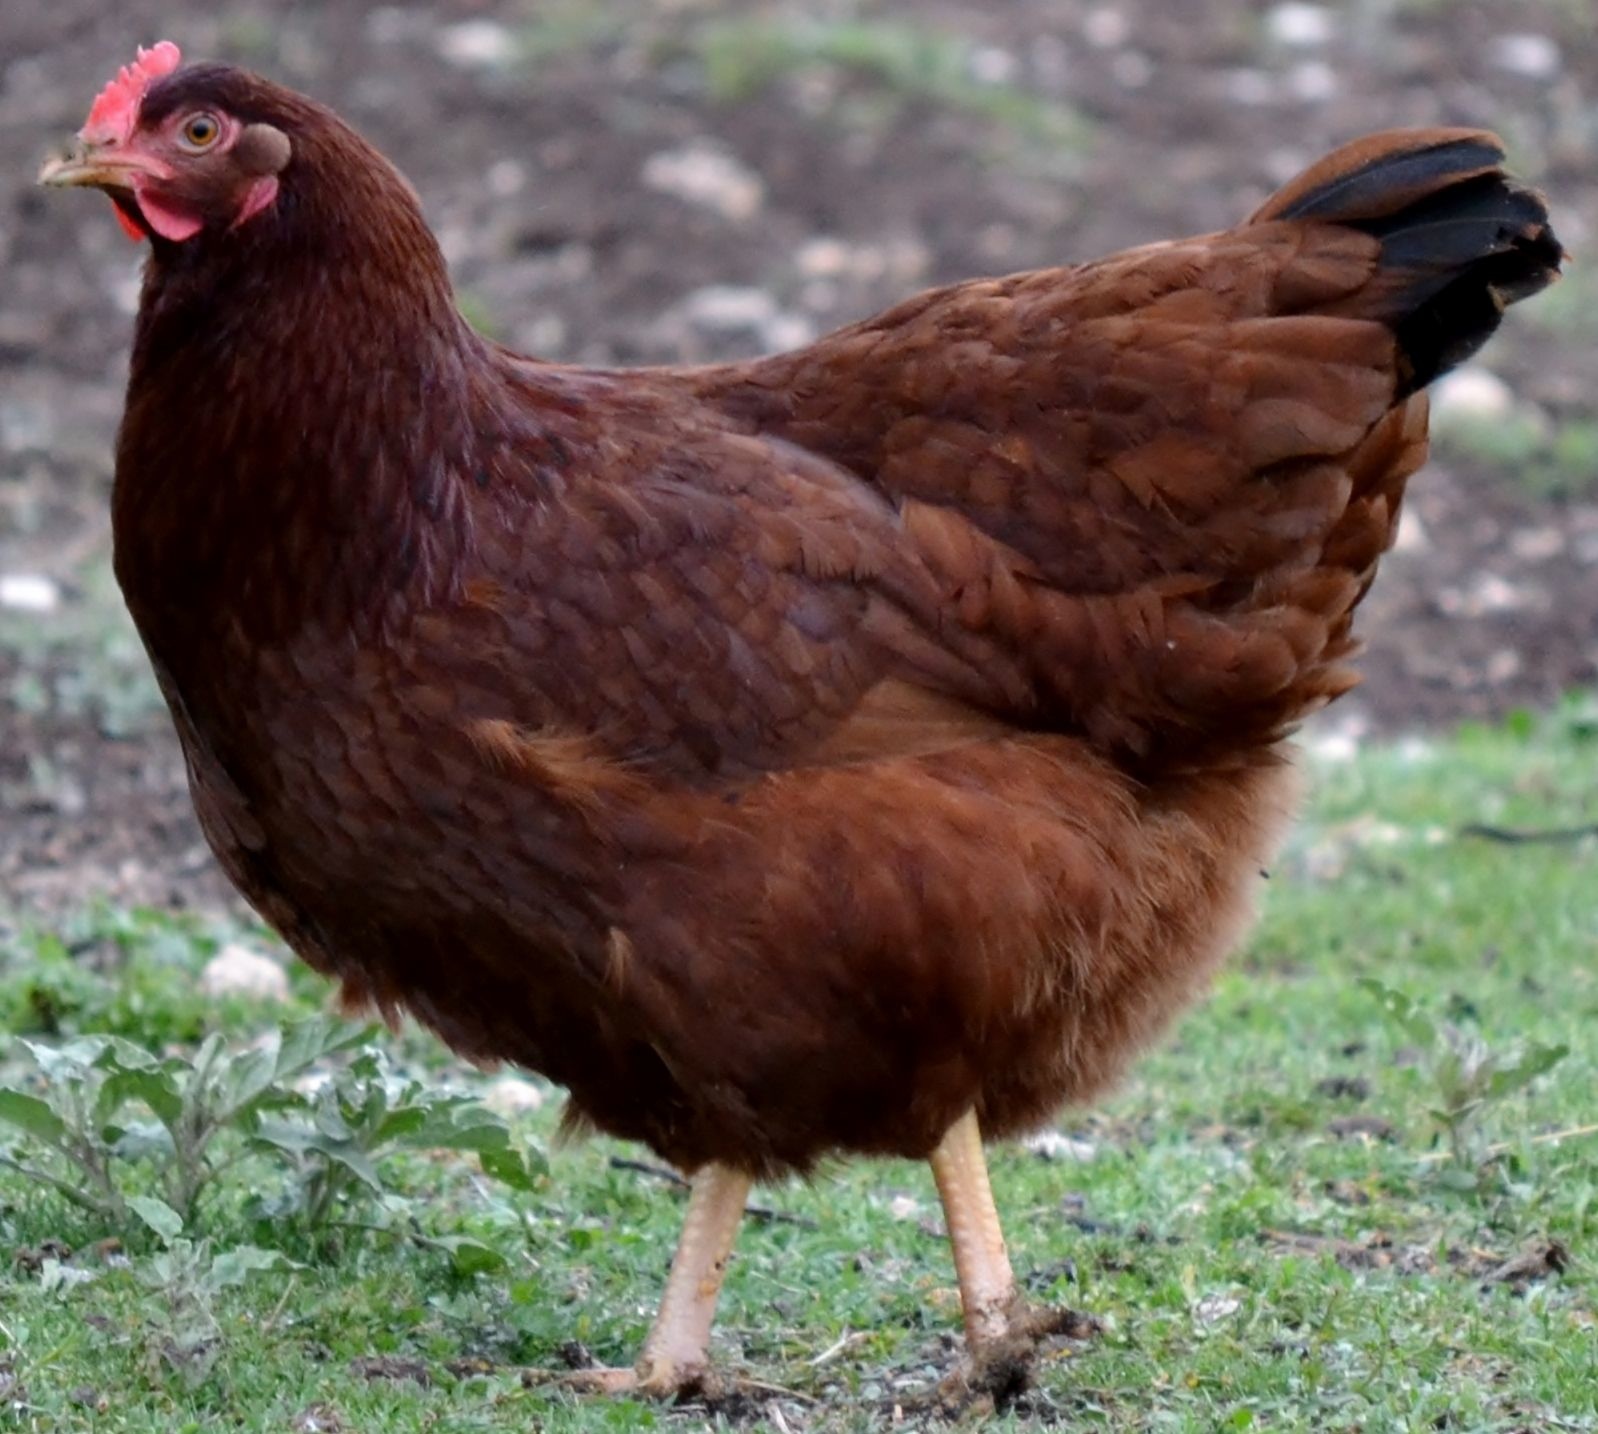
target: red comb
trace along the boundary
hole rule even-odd
[[[141,47],[134,62],[123,67],[98,95],[79,136],[89,142],[126,142],[132,133],[145,92],[151,82],[174,71],[181,63],[181,53],[177,45],[169,41],[161,41],[149,48]]]

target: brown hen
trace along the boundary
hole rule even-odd
[[[413,193],[388,163],[324,107],[239,69],[180,65],[162,44],[113,79],[51,183],[100,186],[151,248],[116,463],[115,568],[174,715],[205,835],[243,894],[354,1004],[412,1013],[468,1057],[520,1062],[570,1089],[569,1122],[641,1141],[694,1176],[687,1225],[660,1314],[636,1369],[594,1376],[599,1385],[676,1392],[704,1378],[712,1307],[749,1184],[841,1153],[929,1157],[947,1213],[976,1373],[1007,1367],[1041,1327],[1016,1298],[978,1137],[1019,1132],[1101,1089],[1206,980],[1240,932],[1295,795],[1285,738],[1297,720],[1350,686],[1350,617],[1393,534],[1404,484],[1426,455],[1425,384],[1487,339],[1507,304],[1549,283],[1562,258],[1539,198],[1504,177],[1498,140],[1474,130],[1417,130],[1369,137],[1326,158],[1234,230],[1055,269],[937,289],[793,353],[733,366],[612,372],[542,364],[496,347],[466,326]]]

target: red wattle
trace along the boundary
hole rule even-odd
[[[149,193],[147,188],[135,180],[135,191],[143,217],[155,233],[173,242],[182,242],[196,235],[203,226],[202,221],[197,217],[166,205]]]
[[[113,208],[117,221],[124,232],[132,242],[142,242],[146,236],[143,230],[126,212],[120,205],[113,201]]]

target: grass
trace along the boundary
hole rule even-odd
[[[819,78],[840,92],[823,108],[843,129],[880,129],[909,106],[969,117],[991,130],[985,140],[1020,146],[1021,154],[1008,156],[1035,164],[1079,154],[1092,140],[1091,124],[1083,115],[1010,79],[983,73],[981,46],[967,34],[922,20],[875,15],[870,5],[846,4],[823,16],[810,7],[783,5],[758,13],[740,13],[739,6],[715,4],[678,15],[640,16],[635,9],[610,3],[575,4],[562,0],[543,7],[515,32],[519,59],[534,69],[625,42],[637,47],[644,63],[676,70],[690,87],[721,106],[750,102],[793,80]]]
[[[994,1179],[1017,1267],[1036,1296],[1095,1312],[1105,1332],[1047,1361],[1031,1403],[994,1424],[1140,1430],[1598,1430],[1598,1139],[1593,1124],[1598,1004],[1598,838],[1578,835],[1598,801],[1598,705],[1574,701],[1555,713],[1315,764],[1314,806],[1273,875],[1264,922],[1209,1001],[1101,1108],[1062,1116],[1069,1158],[1052,1162],[1018,1147],[994,1152]],[[557,1365],[569,1340],[610,1362],[635,1351],[677,1233],[683,1199],[670,1183],[612,1163],[642,1153],[602,1141],[553,1148],[554,1101],[513,1121],[517,1142],[549,1153],[523,1189],[483,1176],[477,1155],[402,1148],[383,1157],[378,1189],[352,1186],[320,1224],[281,1216],[279,1166],[248,1158],[221,1169],[188,1228],[142,1218],[116,1229],[42,1187],[0,1173],[0,1229],[17,1258],[0,1284],[0,1429],[125,1431],[240,1430],[583,1430],[702,1426],[731,1416],[574,1400],[522,1382],[523,1367]],[[740,1416],[755,1428],[849,1430],[882,1427],[895,1400],[951,1366],[959,1314],[929,1175],[918,1165],[846,1164],[758,1197],[781,1217],[747,1221],[724,1300],[716,1350],[723,1362],[795,1391],[757,1401]],[[185,1058],[210,1028],[236,1047],[321,999],[315,980],[297,974],[289,1010],[196,999],[194,974],[221,941],[260,935],[189,918],[99,909],[65,932],[21,930],[0,964],[0,1017],[35,1040],[105,1030]],[[405,1078],[472,1092],[488,1078],[457,1069],[431,1041],[412,1031],[378,1041]],[[25,1080],[16,1049],[0,1076]]]
[[[153,718],[164,720],[164,708],[153,672],[115,583],[108,556],[97,557],[84,564],[73,578],[80,592],[44,621],[33,615],[0,609],[0,653],[10,656],[14,670],[8,682],[0,683],[0,705],[9,705],[26,715],[53,712],[60,716],[87,718],[108,736],[131,736],[148,730]]]
[[[714,20],[697,29],[691,45],[703,66],[709,97],[725,104],[753,99],[778,81],[809,69],[829,68],[864,79],[886,95],[967,114],[992,122],[1028,140],[1080,148],[1087,138],[1087,125],[1081,116],[1007,81],[979,78],[975,43],[960,34],[913,22],[863,17],[825,20],[798,14]]]
[[[1477,464],[1502,475],[1507,484],[1539,499],[1586,499],[1598,490],[1598,419],[1572,418],[1554,425],[1535,411],[1517,410],[1505,416],[1485,417],[1440,415],[1435,425],[1435,443],[1440,456]]]

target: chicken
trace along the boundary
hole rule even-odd
[[[1350,623],[1426,450],[1426,384],[1487,340],[1507,304],[1547,285],[1562,261],[1541,200],[1506,177],[1493,135],[1440,128],[1375,135],[1330,155],[1233,230],[1054,269],[936,289],[792,353],[731,365],[615,371],[546,364],[506,351],[466,326],[414,193],[385,159],[321,105],[238,68],[188,66],[167,42],[141,53],[97,98],[74,153],[45,167],[44,183],[100,187],[149,251],[112,497],[116,573],[171,709],[205,836],[238,889],[353,1006],[414,1015],[467,1057],[521,1063],[570,1089],[568,1124],[642,1142],[693,1176],[684,1235],[638,1366],[590,1375],[591,1386],[673,1395],[705,1380],[713,1306],[750,1185],[843,1154],[928,1158],[947,1215],[975,1384],[1015,1367],[1051,1321],[1017,1296],[981,1146],[1095,1094],[1199,991],[1239,934],[1296,796],[1287,738],[1297,720],[1352,685]]]

